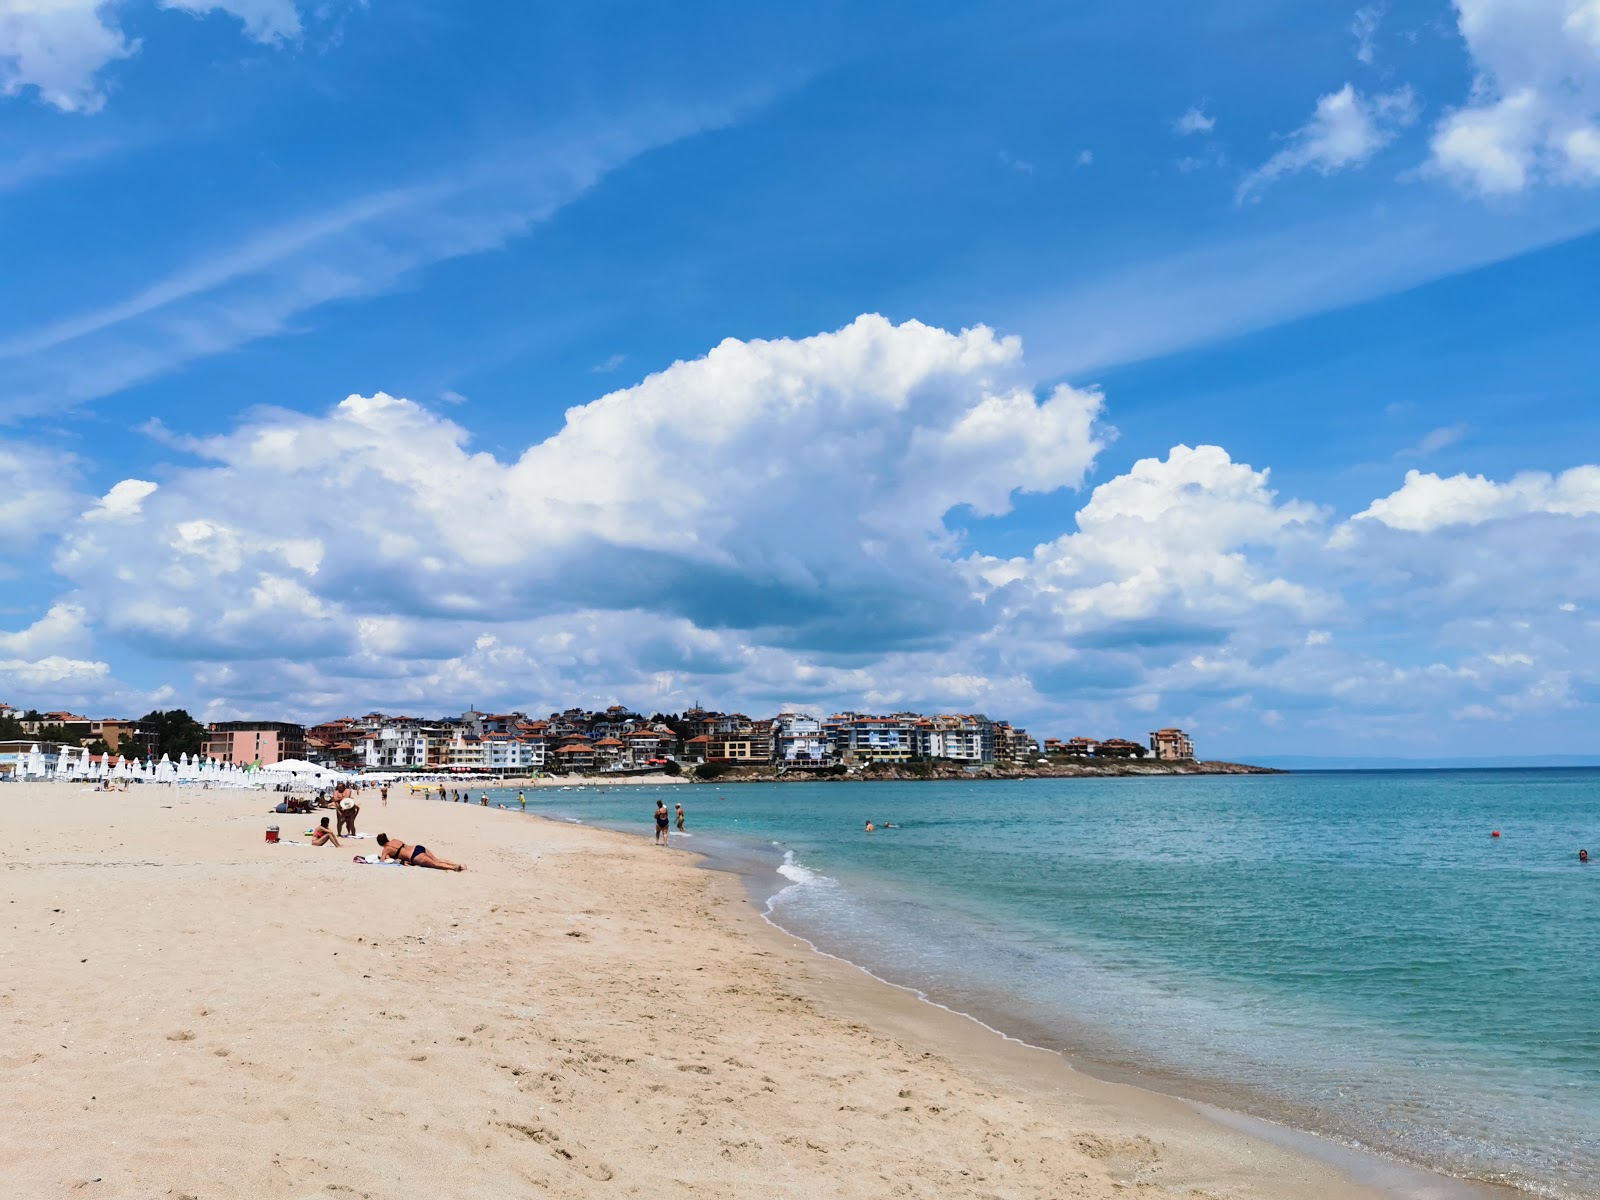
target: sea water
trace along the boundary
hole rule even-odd
[[[839,783],[528,790],[530,810],[649,833],[656,799],[685,805],[691,837],[677,842],[753,876],[774,923],[877,975],[1075,1060],[1459,1176],[1501,1182],[1549,1196],[1600,1196],[1600,865],[1577,863],[1580,846],[1600,860],[1600,770],[1361,772],[1259,776],[899,783]]]

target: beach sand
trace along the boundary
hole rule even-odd
[[[0,946],[0,1086],[8,1119],[0,1123],[0,1195],[24,1197],[641,1197],[1351,1197],[1376,1195],[1317,1159],[1209,1118],[1188,1102],[1092,1078],[809,950],[763,923],[733,878],[695,868],[691,856],[627,836],[392,791],[387,808],[366,792],[358,827],[420,843],[470,868],[462,874],[351,863],[372,841],[325,848],[264,842],[268,823],[295,839],[315,818],[270,815],[270,794],[136,786],[124,795],[98,795],[79,785],[0,785],[0,908],[7,934]]]

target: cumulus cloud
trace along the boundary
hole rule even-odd
[[[0,439],[0,553],[25,550],[43,536],[58,532],[77,512],[83,500],[74,490],[77,473],[76,457],[68,453],[20,441]]]
[[[158,491],[132,480],[119,486],[61,545],[56,568],[91,594],[121,596],[100,615],[109,625],[157,646],[231,655],[262,645],[304,653],[348,653],[358,645],[358,616],[372,609],[455,618],[510,618],[560,608],[648,609],[710,626],[771,627],[778,641],[817,648],[850,642],[871,626],[878,641],[911,641],[976,616],[977,602],[949,566],[954,537],[943,521],[952,508],[990,516],[1008,512],[1014,493],[1077,486],[1100,448],[1100,395],[1063,386],[1038,396],[1021,379],[1020,344],[981,327],[958,334],[866,316],[837,332],[800,340],[734,341],[567,413],[562,429],[509,462],[469,450],[466,430],[417,404],[387,396],[350,397],[325,416],[267,412],[229,435],[191,444],[209,463],[164,480]],[[130,558],[140,564],[137,580],[121,578]]]
[[[1431,164],[1437,171],[1467,188],[1489,195],[1514,194],[1538,180],[1585,184],[1600,182],[1600,3],[1595,0],[1456,0],[1460,32],[1477,73],[1470,100],[1440,121],[1433,133]]]
[[[1401,129],[1413,123],[1417,116],[1417,99],[1409,87],[1371,97],[1365,96],[1348,83],[1338,91],[1321,97],[1309,122],[1288,136],[1286,147],[1242,180],[1236,199],[1243,203],[1282,176],[1310,169],[1324,176],[1365,164],[1378,151],[1393,141]]]
[[[1558,475],[1536,472],[1521,474],[1506,483],[1498,483],[1479,475],[1460,474],[1446,478],[1414,470],[1408,471],[1402,488],[1376,501],[1352,519],[1376,521],[1391,528],[1425,533],[1451,525],[1477,525],[1500,518],[1533,514],[1580,516],[1600,514],[1600,467],[1586,465],[1570,469]]]
[[[125,36],[117,20],[117,11],[125,5],[117,0],[9,0],[0,10],[0,96],[14,96],[34,88],[40,100],[64,112],[91,113],[101,110],[107,97],[101,72],[111,63],[134,55],[140,43]],[[228,13],[242,21],[246,34],[259,42],[274,43],[298,37],[302,28],[295,0],[162,0],[161,7],[203,16],[214,11]]]
[[[1030,560],[981,560],[977,565],[989,584],[1010,590],[1009,603],[1049,609],[1065,632],[1132,643],[1160,641],[1165,633],[1222,636],[1240,613],[1276,607],[1299,616],[1319,611],[1325,602],[1305,587],[1275,575],[1252,556],[1323,522],[1316,507],[1296,501],[1280,502],[1268,484],[1270,474],[1236,462],[1219,446],[1179,446],[1164,459],[1141,459],[1127,473],[1097,487],[1075,519],[1079,530],[1037,547]]]
[[[1347,735],[1407,754],[1452,748],[1439,714],[1482,710],[1515,720],[1577,721],[1600,688],[1600,628],[1584,605],[1600,588],[1587,548],[1600,533],[1600,467],[1496,481],[1419,474],[1343,523],[1318,506],[1277,492],[1270,472],[1204,444],[1141,459],[1076,500],[1110,438],[1097,392],[1031,386],[1020,344],[983,327],[956,332],[869,316],[814,338],[728,342],[567,413],[559,428],[512,458],[476,451],[467,429],[437,412],[387,395],[353,396],[325,412],[259,411],[225,434],[169,443],[188,463],[149,469],[78,505],[53,561],[71,589],[45,614],[0,635],[0,688],[54,704],[146,696],[109,673],[117,646],[176,671],[182,702],[212,718],[276,713],[311,718],[366,705],[429,713],[472,704],[538,709],[571,702],[680,709],[700,699],[764,713],[786,708],[973,709],[1027,721],[1043,733],[1138,734],[1147,721],[1191,725],[1206,745],[1230,737],[1238,749]],[[989,554],[984,541],[1021,492],[1052,495],[1060,523],[1027,554]]]

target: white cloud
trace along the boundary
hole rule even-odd
[[[115,25],[105,0],[9,0],[0,12],[0,95],[15,96],[30,87],[37,89],[40,99],[65,112],[93,113],[103,106],[105,98],[96,77],[105,64],[135,54],[139,43],[127,40]]]
[[[994,586],[1018,585],[1064,620],[1066,629],[1125,628],[1127,640],[1136,641],[1155,632],[1131,623],[1158,621],[1174,628],[1230,623],[1229,614],[1266,607],[1304,614],[1321,610],[1324,602],[1305,587],[1264,571],[1250,556],[1250,547],[1270,547],[1296,532],[1322,524],[1316,507],[1297,502],[1280,503],[1268,485],[1268,473],[1233,461],[1220,446],[1179,446],[1164,459],[1141,459],[1125,474],[1097,487],[1077,516],[1078,531],[1037,547],[1031,560],[981,561],[980,570]]]
[[[12,658],[41,658],[47,655],[82,651],[88,645],[87,614],[82,607],[69,601],[57,601],[43,617],[27,628],[16,632],[0,631],[0,654]]]
[[[1460,474],[1446,478],[1414,470],[1408,471],[1402,488],[1375,502],[1351,519],[1375,521],[1394,529],[1424,533],[1454,525],[1478,525],[1496,519],[1533,514],[1576,516],[1600,514],[1600,467],[1586,464],[1555,475],[1539,472],[1522,473],[1506,483],[1497,483],[1479,475]]]
[[[475,451],[463,426],[404,399],[353,396],[327,413],[260,410],[231,431],[180,447],[199,463],[152,468],[90,502],[59,545],[54,564],[70,589],[45,616],[0,638],[0,689],[58,704],[143,695],[109,674],[118,644],[193,673],[179,700],[212,717],[278,712],[307,718],[367,706],[434,713],[473,702],[538,710],[560,703],[624,703],[673,710],[701,699],[764,714],[785,707],[959,708],[1018,718],[1044,733],[1130,734],[1175,721],[1242,747],[1385,743],[1406,754],[1450,749],[1455,727],[1437,716],[1482,705],[1544,738],[1568,739],[1600,686],[1600,628],[1570,607],[1600,587],[1585,550],[1600,529],[1600,467],[1498,483],[1418,475],[1328,536],[1329,514],[1274,491],[1270,474],[1206,445],[1139,460],[1080,500],[1051,499],[1067,531],[1014,558],[982,550],[1018,491],[1057,493],[1080,485],[1103,451],[1102,397],[1090,391],[1031,388],[1018,342],[981,328],[958,333],[871,317],[804,340],[731,341],[569,412],[560,430],[511,458]]]
[[[183,11],[195,16],[204,16],[212,12],[222,12],[237,18],[243,23],[245,33],[254,40],[265,43],[278,43],[298,38],[302,31],[302,22],[294,0],[159,0],[160,7]]]
[[[349,398],[324,418],[269,412],[228,436],[190,444],[213,465],[177,473],[157,490],[116,490],[118,522],[84,519],[57,553],[57,569],[82,586],[100,621],[131,635],[190,651],[209,640],[233,654],[263,638],[309,651],[351,650],[376,593],[391,612],[509,620],[560,605],[650,609],[708,624],[777,625],[793,643],[834,645],[863,624],[890,618],[898,637],[913,637],[975,606],[952,562],[951,509],[1002,515],[1017,490],[1046,492],[1079,484],[1099,449],[1099,395],[1062,387],[1038,397],[1020,381],[1020,345],[981,328],[958,334],[866,316],[837,332],[801,340],[727,341],[708,354],[568,412],[563,429],[510,463],[468,450],[465,430],[417,405],[383,395]]]
[[[1174,132],[1181,136],[1209,133],[1215,128],[1216,120],[1204,112],[1203,104],[1190,107],[1180,118],[1173,122]]]
[[[144,500],[158,489],[158,485],[152,482],[134,479],[128,479],[119,482],[91,509],[84,514],[84,520],[125,521],[138,516]]]
[[[1094,155],[1092,151],[1088,149],[1083,149],[1077,155],[1075,161],[1076,166],[1081,168],[1091,166],[1094,161]]]
[[[1417,445],[1400,452],[1400,457],[1426,457],[1461,441],[1470,429],[1466,424],[1459,423],[1436,428],[1424,435]]]
[[[32,87],[41,100],[65,112],[92,113],[101,110],[107,98],[101,72],[110,64],[138,53],[139,43],[124,36],[115,17],[123,0],[6,0],[0,7],[0,96],[15,96]],[[297,38],[302,28],[294,0],[161,0],[161,7],[201,16],[213,11],[228,12],[242,20],[246,34],[259,42],[275,43]]]
[[[1469,102],[1441,119],[1433,134],[1431,166],[1467,189],[1490,195],[1519,193],[1537,180],[1587,184],[1600,183],[1600,0],[1456,0],[1460,31],[1477,74]]]
[[[1377,57],[1376,35],[1385,14],[1385,6],[1380,3],[1373,3],[1358,9],[1353,18],[1350,31],[1356,42],[1355,57],[1365,65],[1373,65]]]
[[[1239,187],[1236,199],[1242,203],[1280,177],[1308,169],[1324,175],[1363,165],[1377,152],[1393,140],[1400,129],[1416,121],[1417,106],[1414,94],[1407,88],[1368,98],[1347,83],[1341,90],[1321,97],[1309,122],[1288,136],[1288,145],[1245,178]]]
[[[0,439],[0,555],[13,550],[25,550],[40,537],[58,532],[77,512],[83,501],[72,487],[78,474],[74,455],[28,443]]]

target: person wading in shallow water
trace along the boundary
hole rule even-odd
[[[685,814],[681,804],[675,804],[676,814],[676,827],[679,832],[683,832],[685,823]]]
[[[655,811],[656,839],[657,844],[666,844],[669,836],[669,813],[664,800],[658,800],[658,805]]]

